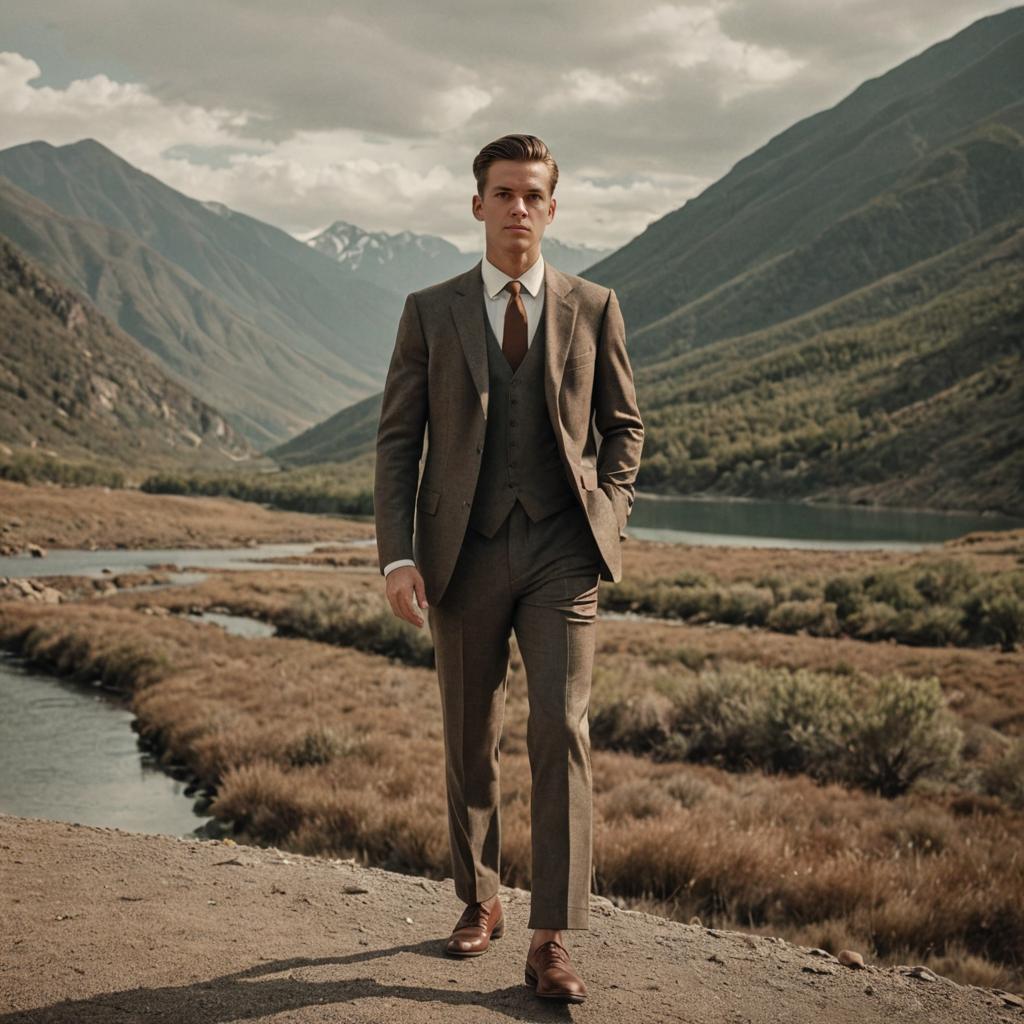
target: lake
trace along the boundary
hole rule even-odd
[[[817,505],[788,501],[700,499],[637,494],[627,530],[630,535],[641,539],[716,546],[747,546],[834,549],[866,549],[919,550],[976,530],[1003,530],[1024,527],[1024,519],[968,513],[945,513],[910,509],[876,508],[854,505]]]

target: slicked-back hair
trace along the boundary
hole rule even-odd
[[[473,161],[473,172],[477,185],[478,194],[483,197],[489,168],[492,163],[499,160],[507,160],[527,162],[542,162],[548,167],[550,174],[550,194],[553,195],[558,178],[558,166],[545,143],[536,136],[524,134],[508,134],[497,139],[482,148]]]

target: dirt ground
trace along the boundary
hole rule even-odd
[[[446,957],[441,947],[461,909],[449,879],[437,882],[359,866],[355,862],[309,858],[266,849],[0,816],[0,903],[5,935],[0,947],[0,1024],[77,1024],[156,1021],[193,1024],[246,1020],[340,1022],[528,1021],[677,1022],[704,1024],[925,1022],[939,1024],[1024,1021],[1024,1000],[995,990],[961,986],[941,977],[915,977],[908,966],[854,969],[780,940],[714,930],[620,909],[592,897],[590,930],[566,933],[570,952],[590,991],[586,1002],[574,1007],[540,1001],[523,982],[530,894],[520,889],[502,889],[507,931],[484,956],[463,961]]]

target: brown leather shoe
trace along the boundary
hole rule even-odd
[[[525,971],[525,983],[535,989],[537,995],[544,998],[576,1003],[582,1002],[588,993],[585,984],[570,964],[568,951],[556,940],[549,940],[538,947],[532,958],[528,953]]]
[[[448,955],[463,957],[477,956],[487,951],[491,938],[500,938],[504,930],[503,912],[499,900],[495,899],[493,906],[489,910],[481,901],[467,905],[456,925],[444,949]]]

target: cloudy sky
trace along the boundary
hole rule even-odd
[[[703,0],[691,3],[609,0],[522,0],[509,6],[464,0],[295,0],[289,5],[268,0],[160,0],[4,0],[0,8],[0,148],[42,138],[56,146],[92,136],[137,166],[193,197],[221,202],[302,236],[341,218],[371,230],[435,232],[465,249],[481,245],[480,227],[470,216],[471,159],[483,144],[508,131],[532,132],[546,139],[560,165],[559,206],[550,234],[567,241],[615,248],[722,176],[734,163],[796,120],[836,103],[857,86],[979,19],[1014,5],[980,0]]]

